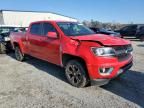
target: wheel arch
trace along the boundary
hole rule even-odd
[[[69,54],[66,54],[66,53],[62,55],[62,63],[64,67],[66,65],[68,61],[72,60],[76,60],[86,64],[84,59],[80,57]]]
[[[89,78],[90,78],[89,75],[86,62],[83,58],[73,55],[67,54],[66,53],[62,55],[62,61],[63,67],[65,67],[67,63],[71,60],[75,60],[80,62],[81,64],[82,62],[82,66],[83,64],[85,71],[86,69],[86,73],[88,77]]]
[[[13,49],[15,50],[16,47],[19,47],[22,53],[24,54],[24,50],[22,46],[22,44],[21,46],[19,42],[13,42]]]
[[[13,48],[14,50],[17,46],[20,47],[19,43],[17,42],[13,42]]]

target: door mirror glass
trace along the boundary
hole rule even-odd
[[[57,33],[55,32],[48,32],[47,35],[47,37],[52,38],[57,38]]]

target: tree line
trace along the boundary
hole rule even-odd
[[[90,21],[84,20],[82,23],[88,27],[102,28],[104,28],[110,30],[117,30],[125,26],[126,26],[126,24],[114,23],[104,23],[97,21],[92,20]]]

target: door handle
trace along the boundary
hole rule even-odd
[[[43,42],[47,41],[43,39],[39,39],[39,41]]]
[[[43,39],[38,39],[39,41],[43,41]]]

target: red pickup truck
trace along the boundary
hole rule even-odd
[[[108,83],[111,79],[115,78],[126,71],[131,67],[133,62],[132,51],[133,49],[130,41],[126,40],[116,37],[109,36],[101,34],[96,34],[88,28],[81,24],[76,22],[54,21],[40,21],[31,23],[26,33],[11,33],[10,37],[11,39],[11,43],[15,51],[15,56],[18,61],[24,61],[25,55],[29,55],[49,62],[60,66],[65,68],[65,74],[70,84],[76,87],[84,87],[91,82],[95,82],[98,84],[104,84]]]

